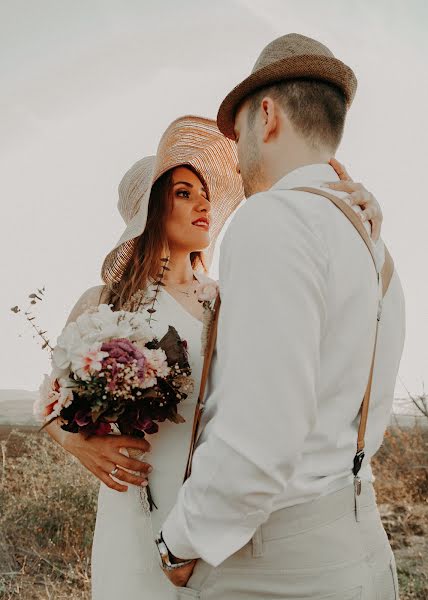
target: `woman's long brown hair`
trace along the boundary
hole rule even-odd
[[[172,209],[172,174],[173,170],[169,170],[158,179],[154,184],[151,191],[149,202],[147,222],[143,234],[136,239],[132,255],[123,273],[121,280],[107,289],[109,301],[115,309],[120,309],[137,291],[146,289],[149,281],[156,279],[162,265],[161,259],[168,257],[168,243],[165,224]],[[195,270],[199,266],[206,270],[202,252],[195,252],[190,255],[192,266]],[[199,174],[188,165],[184,165],[200,178]],[[203,184],[208,197],[208,190],[204,181]]]

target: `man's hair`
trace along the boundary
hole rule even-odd
[[[269,96],[276,100],[287,114],[297,133],[300,133],[314,148],[326,147],[335,152],[342,138],[347,108],[345,94],[337,87],[327,82],[308,79],[295,79],[280,82],[276,84],[261,88],[249,97],[249,110],[248,117],[250,126],[252,126],[261,101],[265,96]]]

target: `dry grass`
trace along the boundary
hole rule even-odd
[[[379,503],[425,503],[428,497],[428,434],[426,430],[416,426],[410,429],[397,427],[387,430],[383,444],[373,461],[373,468],[376,473],[376,490]]]
[[[43,434],[25,434],[14,432],[1,442],[2,446],[0,493],[0,599],[51,599],[85,600],[90,598],[90,551],[94,521],[97,488],[94,478]]]
[[[426,600],[428,596],[428,430],[416,427],[410,429],[392,428],[387,432],[383,445],[372,462],[376,478],[375,486],[382,519],[396,557],[401,591],[400,600]]]
[[[1,452],[0,457],[0,598],[4,600],[90,600],[90,551],[95,515],[97,488],[96,480],[43,434],[36,434],[32,431],[10,433],[0,427]],[[402,430],[394,427],[387,434],[384,444],[373,462],[379,503],[384,523],[397,557],[402,600],[426,600],[428,596],[428,459],[428,432],[416,428]]]

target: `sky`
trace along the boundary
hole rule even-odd
[[[100,283],[99,271],[104,257],[120,237],[123,225],[116,208],[118,183],[125,172],[136,160],[155,152],[161,133],[173,119],[185,113],[215,117],[222,98],[248,74],[263,47],[277,36],[296,31],[320,40],[357,73],[359,86],[337,157],[344,163],[355,180],[360,181],[377,197],[384,211],[383,237],[393,256],[405,291],[407,306],[407,336],[396,395],[404,395],[404,385],[413,393],[421,393],[423,381],[428,382],[428,274],[427,195],[424,177],[427,169],[428,103],[428,4],[423,0],[326,0],[191,0],[150,2],[145,0],[14,0],[0,0],[0,79],[3,85],[0,115],[0,263],[1,267],[0,326],[3,342],[0,346],[0,388],[35,389],[49,366],[47,353],[39,349],[25,321],[9,311],[15,303],[25,307],[28,294],[44,284],[47,293],[38,313],[38,322],[55,341],[72,306],[84,290]]]

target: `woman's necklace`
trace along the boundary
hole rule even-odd
[[[195,280],[196,282],[198,281],[195,276],[193,276],[192,281],[185,290],[179,288],[173,285],[172,285],[168,282],[165,283],[166,287],[170,287],[171,288],[177,292],[187,297],[191,297],[192,293],[192,289],[195,285]],[[193,294],[196,294],[196,289],[193,289]]]

